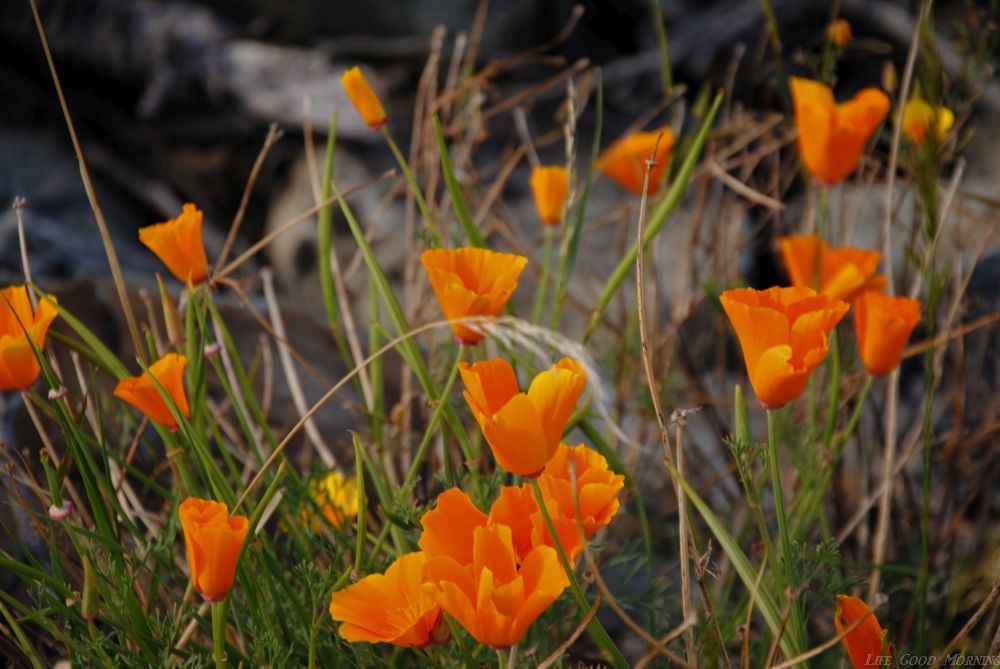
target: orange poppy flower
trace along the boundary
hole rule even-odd
[[[841,18],[834,21],[829,24],[827,30],[830,43],[838,49],[844,48],[850,41],[852,37],[852,31],[850,23],[846,20]]]
[[[185,283],[198,284],[208,276],[208,266],[202,236],[203,213],[194,204],[185,203],[179,217],[139,229],[139,241],[150,249],[168,268],[177,279]]]
[[[579,363],[569,358],[564,358],[535,377],[526,393],[518,392],[517,380],[509,363],[501,358],[469,365],[461,362],[459,369],[466,389],[464,396],[477,420],[498,464],[507,471],[522,476],[537,476],[558,448],[569,417],[587,381],[587,374]]]
[[[598,170],[618,183],[622,188],[641,196],[646,172],[646,161],[653,157],[655,164],[650,167],[649,174],[648,194],[654,194],[660,187],[664,168],[675,142],[674,134],[668,126],[653,131],[632,133],[616,141],[603,152],[595,165]],[[656,146],[656,156],[652,155]]]
[[[446,555],[428,558],[424,568],[425,590],[478,641],[494,648],[506,648],[520,641],[527,629],[561,594],[568,582],[555,551],[547,546],[539,546],[531,550],[519,566],[517,560],[510,527],[502,525],[488,525],[475,528],[473,532],[472,551],[472,564],[463,564]]]
[[[856,302],[854,317],[854,325],[860,356],[865,367],[871,375],[881,375],[888,374],[898,365],[904,348],[913,330],[920,321],[921,302],[904,297],[891,297],[872,290],[861,295]]]
[[[37,306],[33,310],[26,285],[4,287],[0,292],[0,390],[25,390],[34,383],[40,372],[40,366],[29,340],[40,350],[44,347],[47,330],[58,314],[57,308],[45,299],[39,301]]]
[[[486,525],[489,517],[473,505],[471,498],[459,488],[450,488],[439,495],[435,508],[424,513],[420,521],[423,529],[418,545],[429,557],[446,556],[461,564],[471,564],[473,560],[472,536],[475,529]]]
[[[865,145],[873,132],[883,120],[889,109],[889,98],[880,90],[871,87],[861,91],[851,100],[837,105],[830,87],[816,81],[794,77],[790,81],[795,121],[798,132],[798,143],[802,160],[814,177],[827,184],[838,183],[855,171]]]
[[[580,540],[574,508],[579,506],[584,534],[587,539],[611,521],[620,506],[616,495],[624,485],[624,477],[610,471],[605,458],[595,451],[582,445],[571,447],[561,444],[538,478],[538,483],[560,542],[570,559],[575,559],[584,547]],[[530,484],[525,484],[520,487],[505,486],[491,508],[489,518],[490,524],[502,524],[511,527],[516,554],[522,559],[535,546],[555,546],[545,523]],[[576,475],[577,501],[573,500],[569,466],[570,461],[574,463]]]
[[[817,238],[811,234],[779,238],[779,248],[792,285],[797,287],[816,288],[818,283],[819,293],[851,303],[861,292],[868,290],[880,290],[885,286],[886,277],[875,273],[880,259],[880,251],[848,247],[831,248],[824,240],[820,242],[817,250]],[[819,268],[817,272],[817,254],[819,258]]]
[[[569,191],[567,170],[561,166],[539,166],[533,168],[530,178],[530,183],[538,213],[543,223],[551,225],[557,225],[561,222],[563,209]]]
[[[339,635],[348,642],[388,643],[402,647],[421,647],[441,641],[437,637],[440,614],[440,607],[423,587],[423,571],[428,558],[422,551],[401,555],[389,566],[384,574],[371,574],[332,595],[329,611],[335,621],[340,622]]]
[[[387,116],[380,100],[357,65],[356,66],[347,70],[342,77],[341,82],[343,87],[354,106],[362,118],[373,130],[377,130],[385,124]]]
[[[427,273],[441,309],[447,319],[454,320],[476,316],[498,317],[516,288],[519,276],[527,264],[525,257],[512,254],[498,253],[483,248],[466,247],[455,249],[436,249],[424,251],[420,259]],[[464,344],[476,344],[485,336],[459,323],[452,323],[451,327],[457,340]]]
[[[902,124],[902,132],[913,142],[917,144],[923,143],[928,129],[933,129],[937,140],[943,140],[954,123],[954,113],[945,107],[940,106],[936,109],[924,100],[917,98],[913,98],[904,105]]]
[[[190,571],[194,589],[208,601],[221,601],[232,587],[239,551],[248,530],[248,518],[239,515],[229,516],[227,504],[210,500],[188,497],[179,507],[179,517],[183,532]]]
[[[153,421],[169,430],[176,430],[179,426],[149,375],[151,374],[171,397],[179,410],[186,418],[191,416],[184,388],[183,375],[187,360],[185,356],[174,353],[169,353],[148,367],[148,373],[120,380],[114,391],[114,396],[132,405]]]
[[[804,389],[810,375],[827,354],[829,334],[850,308],[847,303],[803,287],[772,288],[762,291],[747,288],[726,291],[720,295],[720,301],[735,330],[741,346],[751,384],[761,404],[769,410],[781,407],[797,397]]]
[[[863,669],[878,665],[876,658],[883,657],[882,647],[888,633],[881,628],[877,619],[865,603],[857,597],[837,594],[834,621],[837,634],[841,634],[858,620],[864,619],[854,630],[841,639],[855,669]],[[891,659],[891,652],[887,643],[885,655]]]

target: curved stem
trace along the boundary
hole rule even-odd
[[[553,239],[553,226],[545,224],[544,227],[544,241],[542,265],[542,269],[539,281],[536,290],[535,300],[532,313],[532,323],[538,325],[541,318],[541,314],[544,304],[550,270]]]

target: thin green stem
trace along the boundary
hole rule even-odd
[[[672,80],[672,66],[667,37],[659,0],[650,0],[650,5],[659,54],[660,54],[661,76],[661,82],[663,89],[664,100],[669,99],[673,87]]]
[[[41,657],[22,628],[6,606],[0,601],[0,613],[6,621],[11,630],[12,630],[25,654],[35,669],[42,669],[46,666]]]
[[[571,593],[581,614],[585,616],[589,614],[591,606],[588,602],[577,580],[572,566],[567,557],[545,503],[543,495],[536,478],[531,478],[530,482],[533,489],[536,502],[566,574],[569,584]],[[588,632],[598,647],[610,655],[613,665],[623,669],[630,666],[595,615],[587,626]]]
[[[459,367],[464,355],[465,346],[457,345],[457,351],[451,371],[444,387],[438,399],[437,404],[422,438],[409,470],[402,485],[402,490],[409,490],[415,481],[418,472],[441,418],[444,414],[444,408],[448,403],[450,395],[456,381],[459,371]]]
[[[774,500],[780,539],[780,557],[784,570],[784,580],[786,588],[797,588],[793,558],[793,546],[787,521],[777,448],[777,428],[776,421],[777,415],[775,410],[767,409],[768,437],[768,460],[772,482]],[[790,599],[789,627],[795,643],[798,647],[804,647],[803,640],[803,629],[801,619],[801,613],[797,596]]]
[[[840,396],[840,374],[841,370],[840,363],[839,340],[835,329],[834,330],[830,347],[830,360],[827,413],[823,436],[823,453],[827,453],[831,445],[837,420]]]
[[[431,214],[421,189],[406,159],[385,125],[380,130],[403,173],[405,177],[418,208],[430,234],[434,245],[438,247],[441,243],[442,234]]]
[[[547,290],[550,271],[552,249],[553,243],[553,226],[549,225],[544,225],[544,240],[542,264],[542,269],[536,291],[532,314],[532,323],[538,325],[541,318],[541,313],[544,306]]]
[[[463,663],[466,669],[472,669],[476,666],[471,655],[468,647],[463,638],[461,629],[450,616],[442,611],[441,615],[447,623],[451,632],[452,637],[458,646]]]
[[[225,650],[226,606],[226,599],[222,601],[211,603],[213,638],[213,657],[216,669],[224,669],[226,665]]]
[[[365,493],[364,476],[364,465],[361,453],[363,447],[357,434],[352,432],[352,439],[355,452],[356,470],[356,496],[358,508],[356,538],[356,547],[354,569],[356,575],[360,576],[364,570],[364,550],[367,539],[367,501]]]

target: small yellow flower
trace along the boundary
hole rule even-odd
[[[942,105],[935,110],[930,104],[920,98],[912,98],[905,104],[903,112],[902,131],[910,140],[917,144],[923,143],[928,129],[933,128],[938,141],[944,139],[954,122],[954,113]]]
[[[334,470],[319,479],[314,479],[309,482],[309,488],[310,496],[328,522],[339,529],[346,520],[355,518],[358,514],[357,481],[355,477],[347,478],[340,471]],[[318,518],[313,517],[311,509],[306,509],[301,516],[304,523],[311,523],[314,529],[320,530],[320,522]]]
[[[832,45],[839,49],[844,48],[850,41],[852,37],[852,30],[849,22],[844,19],[838,19],[827,25],[828,36]]]
[[[344,73],[341,82],[348,96],[362,118],[373,130],[379,130],[386,122],[387,116],[380,100],[361,71],[359,67],[355,66]]]

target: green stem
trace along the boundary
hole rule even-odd
[[[216,669],[224,669],[226,665],[225,652],[226,607],[226,600],[211,603],[212,617],[213,641],[213,657]]]
[[[464,355],[465,346],[458,344],[457,353],[451,371],[444,387],[438,399],[437,405],[432,415],[402,486],[402,490],[407,491],[414,483],[421,464],[425,456],[439,422],[444,413],[444,408],[447,404],[459,372],[459,367]]]
[[[37,651],[24,631],[10,611],[1,601],[0,604],[0,612],[15,635],[23,651],[35,669],[44,669],[45,665]]]
[[[572,595],[582,616],[588,615],[591,607],[586,598],[577,580],[572,566],[563,548],[545,503],[543,495],[536,478],[531,478],[530,482],[534,492],[536,502],[566,574]],[[588,632],[596,645],[610,655],[613,665],[623,669],[630,667],[627,662],[596,616],[587,625]]]
[[[383,418],[385,414],[384,389],[384,358],[380,356],[371,361],[369,368],[372,396],[372,404],[368,408],[371,416],[372,436],[377,448],[382,448]],[[368,339],[369,355],[374,353],[381,347],[381,338],[379,333],[381,328],[380,317],[380,303],[377,285],[373,276],[369,274],[369,335]]]
[[[666,32],[659,0],[650,0],[650,5],[658,49],[660,54],[661,74],[661,81],[663,89],[664,100],[669,99],[672,89],[672,67],[671,60]]]
[[[553,239],[553,226],[545,224],[544,227],[544,243],[543,250],[542,269],[539,281],[536,290],[535,299],[532,314],[532,323],[538,325],[541,318],[541,313],[544,306],[550,270]]]
[[[441,232],[431,214],[421,189],[407,161],[385,125],[380,130],[403,173],[405,177],[418,208],[431,236],[434,246],[440,246],[442,237]]]
[[[786,588],[794,588],[798,586],[796,580],[793,559],[793,546],[791,541],[785,507],[777,449],[777,430],[776,421],[777,415],[775,410],[767,409],[768,437],[768,458],[780,539],[780,557],[784,570],[784,580]],[[790,631],[797,646],[804,647],[803,640],[803,630],[798,597],[794,596],[789,603],[790,608],[789,621]]]
[[[836,331],[833,331],[830,349],[830,377],[829,381],[827,413],[823,436],[823,453],[828,452],[833,438],[839,406],[840,394],[840,363],[839,342]]]
[[[924,396],[922,462],[922,499],[920,519],[920,551],[917,582],[917,653],[925,653],[927,646],[927,597],[930,561],[930,503],[932,479],[931,473],[933,437],[934,353],[934,347],[929,347],[924,356],[925,375],[924,382]],[[938,292],[932,279],[927,310],[927,338],[934,342]]]
[[[471,655],[468,647],[463,638],[461,629],[450,616],[442,611],[441,615],[447,623],[451,632],[452,639],[454,639],[459,648],[463,663],[466,669],[472,669],[476,666]]]
[[[362,448],[358,435],[352,432],[352,439],[355,452],[357,489],[356,490],[356,497],[358,505],[356,546],[354,570],[356,575],[360,576],[364,570],[364,550],[367,539],[367,525],[366,521],[367,503],[364,484],[364,465],[361,452]]]

